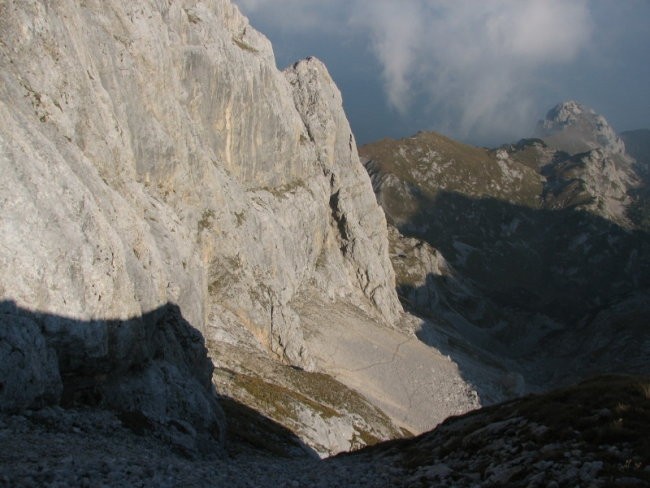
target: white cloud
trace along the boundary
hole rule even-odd
[[[592,35],[592,20],[587,0],[334,0],[326,2],[315,0],[238,0],[244,11],[261,13],[283,31],[292,30],[308,35],[315,30],[340,32],[350,29],[363,33],[372,52],[381,64],[384,88],[390,105],[406,117],[411,109],[423,110],[423,105],[436,114],[437,124],[435,128],[462,137],[472,135],[486,138],[504,134],[513,128],[532,122],[539,114],[533,113],[540,76],[547,68],[572,62],[588,45]]]
[[[391,1],[371,2],[357,0],[358,13],[354,21],[362,24],[371,33],[374,51],[384,66],[384,79],[391,104],[401,112],[407,112],[414,100],[426,94],[432,110],[444,112],[442,128],[461,136],[478,133],[486,137],[530,121],[535,116],[529,112],[534,105],[536,80],[541,70],[550,65],[572,61],[588,42],[591,34],[591,20],[586,0],[496,0],[480,2],[473,0],[457,0],[453,2],[441,0],[415,0],[399,3]],[[368,16],[358,12],[364,9],[373,10]],[[377,8],[389,3],[393,8]]]
[[[421,54],[419,49],[422,36],[426,34],[424,19],[421,15],[421,6],[419,2],[398,2],[391,0],[376,0],[370,3],[362,0],[356,0],[353,15],[349,20],[352,27],[361,27],[368,31],[374,51],[383,68],[383,75],[389,103],[401,112],[405,112],[408,108],[409,92],[417,77],[416,65]]]

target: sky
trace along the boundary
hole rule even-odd
[[[650,127],[650,0],[234,0],[255,27],[271,40],[279,69],[283,68],[302,58],[314,56],[324,61],[343,95],[344,107],[359,145],[386,137],[406,137],[420,130],[433,130],[474,145],[495,146],[534,135],[535,124],[556,104],[566,100],[576,100],[604,115],[617,132]]]

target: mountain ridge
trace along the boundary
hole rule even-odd
[[[625,153],[623,143],[603,117],[575,102],[566,102],[549,111],[544,138],[532,138],[490,149],[468,147],[434,133],[421,133],[398,141],[383,140],[359,148],[363,162],[372,179],[377,198],[395,229],[389,234],[399,293],[406,308],[434,321],[424,330],[433,330],[443,325],[452,338],[455,330],[464,330],[465,347],[475,346],[485,354],[497,348],[505,362],[511,358],[510,371],[523,375],[527,389],[565,382],[552,372],[571,357],[571,381],[580,380],[580,371],[590,374],[629,367],[633,372],[644,372],[643,360],[647,347],[642,320],[647,310],[642,301],[628,299],[637,293],[646,297],[649,289],[646,253],[650,239],[639,217],[645,209],[640,191],[643,179],[633,158]],[[567,344],[581,343],[580,334],[586,335],[597,334],[602,344],[609,340],[630,351],[618,353],[630,360],[626,364],[598,347],[599,353],[567,349]],[[559,351],[533,364],[525,364],[541,346],[544,351]],[[619,327],[625,338],[619,343],[615,325]],[[569,153],[571,146],[585,152]],[[470,163],[476,159],[474,171]]]

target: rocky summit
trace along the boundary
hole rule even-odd
[[[436,486],[492,486],[501,482],[614,483],[647,482],[647,382],[643,376],[600,380],[622,400],[598,403],[598,389],[577,387],[555,395],[595,399],[595,405],[574,410],[583,425],[557,427],[551,415],[565,408],[557,396],[537,396],[463,416],[483,406],[608,371],[647,374],[648,241],[641,212],[627,211],[639,202],[644,177],[637,162],[621,149],[600,120],[580,122],[584,109],[561,110],[546,136],[489,152],[424,132],[398,148],[384,140],[384,159],[363,148],[365,169],[343,109],[341,95],[323,63],[311,57],[278,71],[271,45],[229,1],[0,0],[0,403],[0,486]],[[568,130],[571,136],[596,133],[577,154],[552,143]],[[549,416],[532,415],[536,404]],[[358,454],[319,459],[361,449]],[[602,420],[603,436],[593,430]]]
[[[626,151],[625,145],[621,137],[617,134],[604,117],[593,110],[573,100],[558,104],[549,111],[544,119],[538,122],[537,135],[543,138],[551,145],[561,150],[574,154],[600,148],[610,154],[625,155]]]

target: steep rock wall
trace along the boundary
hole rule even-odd
[[[67,0],[56,2],[29,0],[22,2],[0,1],[0,196],[2,216],[0,220],[0,297],[22,309],[61,318],[39,326],[47,343],[55,349],[64,379],[69,358],[86,357],[112,365],[117,350],[138,354],[130,334],[116,335],[108,348],[110,321],[141,317],[170,303],[177,304],[184,318],[208,339],[251,340],[288,362],[309,368],[312,363],[301,334],[300,317],[288,306],[297,291],[308,285],[319,293],[354,304],[385,324],[393,324],[401,313],[388,256],[384,216],[372,196],[369,179],[358,162],[355,144],[344,114],[339,93],[323,65],[313,59],[298,64],[283,74],[276,69],[270,43],[226,0],[162,2]]]

